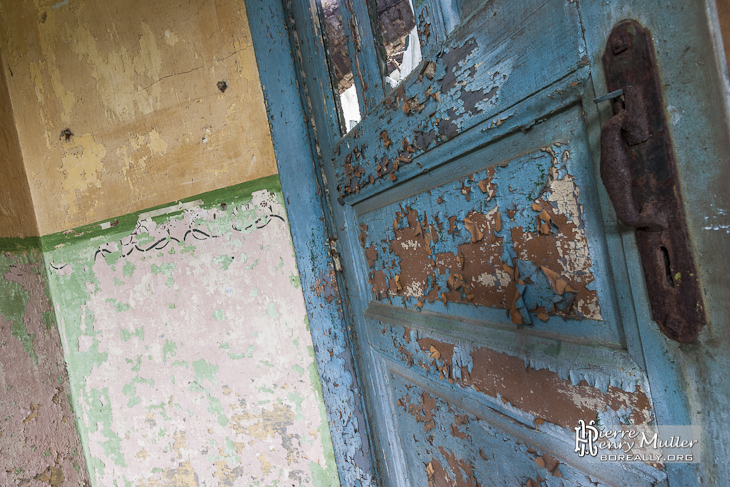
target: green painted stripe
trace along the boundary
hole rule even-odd
[[[23,252],[41,249],[41,237],[0,237],[0,252]]]
[[[140,214],[182,203],[199,200],[203,201],[201,208],[209,208],[227,202],[251,197],[252,193],[265,189],[281,194],[281,186],[278,174],[219,189],[161,205],[64,231],[39,237],[13,238],[0,238],[0,251],[19,252],[39,249],[47,251],[108,234],[123,232],[131,232],[136,225]],[[155,221],[166,220],[173,216],[183,212],[179,210],[151,218]],[[111,223],[115,225],[105,229],[100,228],[103,223]]]

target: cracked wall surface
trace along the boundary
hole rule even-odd
[[[18,2],[0,2],[0,45],[3,56],[3,69],[17,129],[17,137],[27,173],[41,236],[124,214],[276,173],[276,168],[244,5],[230,0],[198,0],[191,2],[153,2],[130,0],[109,3],[80,0],[62,2],[41,0]],[[7,198],[0,199],[0,226],[18,220]],[[17,192],[12,177],[2,187]],[[8,103],[0,114],[5,122]],[[21,206],[22,215],[33,213]],[[5,135],[11,139],[10,126]],[[30,201],[29,195],[18,201]]]
[[[70,374],[72,398],[79,418],[79,428],[93,486],[129,485],[138,486],[339,485],[300,284],[277,178],[266,178],[266,188],[251,193],[241,186],[205,203],[195,201],[182,211],[174,204],[170,215],[141,214],[133,228],[109,228],[97,236],[83,232],[47,253],[47,268]]]

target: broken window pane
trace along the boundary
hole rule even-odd
[[[327,51],[330,72],[338,106],[341,125],[345,133],[350,131],[361,119],[358,94],[354,83],[351,60],[349,55],[346,37],[338,0],[317,0],[320,17],[325,27],[324,43]]]
[[[391,87],[395,87],[412,72],[421,61],[421,53],[416,24],[411,0],[375,0],[376,15],[386,60],[385,82]]]

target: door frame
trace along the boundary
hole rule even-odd
[[[378,485],[372,451],[378,440],[371,437],[364,408],[358,363],[357,341],[352,336],[346,293],[338,292],[343,284],[335,269],[339,258],[326,195],[326,185],[317,155],[330,151],[339,135],[335,103],[330,87],[318,22],[311,14],[314,2],[306,0],[277,1],[247,0],[246,5],[282,187],[284,193],[307,310],[340,479],[342,485]],[[642,326],[641,341],[647,363],[660,359],[674,365],[669,369],[650,371],[654,404],[658,416],[681,425],[683,420],[703,426],[703,462],[695,469],[685,469],[693,484],[710,485],[730,477],[730,442],[725,431],[730,419],[730,384],[718,374],[730,367],[730,280],[714,267],[730,268],[730,238],[726,233],[705,231],[698,222],[689,229],[698,263],[712,254],[713,270],[706,264],[700,271],[709,323],[695,344],[679,345],[665,339],[646,312],[637,316],[650,326]],[[665,91],[666,105],[677,107],[694,88],[695,111],[715,105],[712,128],[703,135],[707,145],[694,152],[705,154],[704,162],[712,163],[715,176],[730,182],[730,163],[725,155],[730,153],[730,80],[714,0],[706,0],[693,7],[697,16],[702,9],[707,23],[696,28],[707,51],[699,56],[701,62],[713,64],[688,80],[688,86]],[[640,262],[631,260],[631,250],[626,255],[631,286],[639,301],[645,294]],[[701,220],[710,209],[709,199],[697,197],[690,203],[685,201],[688,220]],[[683,184],[698,185],[686,157],[693,151],[679,151],[677,156]],[[672,128],[674,143],[698,134],[675,124]],[[730,208],[730,194],[715,194],[714,208]],[[601,67],[595,69],[594,86],[598,92],[603,82]],[[636,249],[632,233],[623,238],[623,246]],[[610,116],[606,107],[599,112],[602,123]],[[730,221],[711,215],[721,227]],[[312,84],[322,89],[307,90]],[[301,32],[291,28],[291,20]],[[658,53],[659,63],[666,54]],[[656,378],[663,378],[658,388]]]
[[[248,0],[246,6],[276,159],[305,302],[318,372],[341,485],[366,487],[376,485],[369,435],[354,351],[351,346],[349,321],[334,258],[331,223],[317,157],[317,145],[309,119],[309,110],[304,109],[302,73],[296,68],[303,63],[292,46],[288,19],[291,14],[282,1]]]

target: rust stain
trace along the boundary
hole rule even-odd
[[[330,269],[329,273],[323,274],[317,277],[314,284],[311,289],[317,296],[324,297],[327,301],[329,303],[339,295],[338,287],[336,279],[336,274],[334,269]]]

